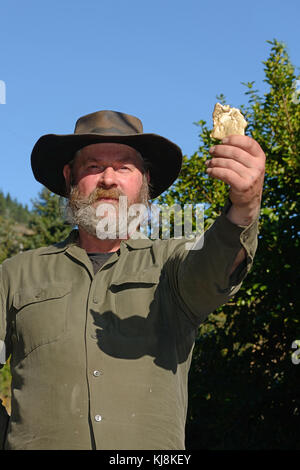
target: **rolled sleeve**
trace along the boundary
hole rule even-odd
[[[227,302],[239,289],[245,277],[251,269],[257,246],[258,224],[258,217],[248,226],[241,226],[232,223],[226,216],[231,203],[227,203],[221,214],[209,229],[205,231],[201,238],[195,242],[193,249],[186,250],[183,243],[173,256],[173,272],[170,277],[170,283],[175,293],[178,302],[193,323],[197,325],[206,319],[209,313]],[[246,259],[230,274],[235,258],[243,246],[246,252]]]

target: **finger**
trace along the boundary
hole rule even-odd
[[[232,159],[226,158],[217,158],[215,157],[210,160],[206,161],[207,168],[225,168],[230,169],[238,174],[239,176],[244,177],[248,177],[249,173],[251,170],[247,167],[240,163]]]
[[[246,167],[251,168],[255,167],[257,164],[257,159],[251,155],[247,152],[237,147],[226,145],[216,145],[209,150],[210,154],[214,157],[220,157],[224,158],[233,159],[240,163]]]
[[[230,169],[226,168],[208,168],[207,171],[208,175],[216,179],[218,179],[231,186],[234,190],[243,192],[249,188],[249,178],[252,179],[251,175],[247,178],[243,178],[234,171]]]
[[[222,141],[223,144],[234,146],[242,149],[246,152],[250,153],[252,156],[256,157],[261,156],[265,156],[265,155],[261,147],[256,140],[248,136],[240,135],[230,135],[232,136],[225,137]]]

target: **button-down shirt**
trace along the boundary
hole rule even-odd
[[[226,302],[239,288],[252,263],[257,244],[257,220],[247,227],[235,225],[222,213],[205,233],[197,249],[187,249],[185,239],[158,240],[142,239],[123,240],[118,251],[112,254],[96,274],[86,251],[77,245],[78,232],[73,230],[67,240],[51,246],[21,253],[3,262],[0,272],[0,339],[5,342],[7,358],[11,353],[12,392],[11,413],[8,426],[4,408],[0,406],[0,428],[5,449],[184,449],[188,392],[187,388],[188,376],[197,329],[210,313]],[[230,271],[237,254],[243,245],[247,254],[246,260],[230,276]]]

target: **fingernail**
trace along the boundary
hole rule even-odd
[[[224,144],[228,142],[230,140],[228,139],[230,138],[226,137],[222,139],[222,143]]]
[[[214,146],[210,148],[209,151],[211,153],[213,153],[215,149],[215,146]]]

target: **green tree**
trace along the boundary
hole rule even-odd
[[[262,97],[254,87],[254,82],[246,83],[247,106],[240,106],[249,124],[246,133],[256,139],[267,155],[266,174],[260,222],[259,245],[254,265],[238,294],[226,305],[214,312],[200,328],[195,347],[190,376],[190,389],[186,444],[189,449],[276,449],[300,448],[298,433],[300,422],[299,371],[291,359],[293,341],[300,338],[299,301],[299,223],[300,187],[299,183],[300,123],[300,104],[295,93],[296,73],[283,44],[274,39],[268,42],[271,46],[270,57],[263,63],[268,91]],[[189,158],[185,157],[181,176],[162,201],[170,203],[206,202],[206,227],[220,212],[229,191],[224,183],[207,177],[204,162],[210,157],[208,151],[211,146],[219,142],[210,137],[211,128],[202,120],[197,123],[200,127],[200,145],[198,151]],[[224,102],[226,98],[222,95],[218,99]]]
[[[68,235],[71,229],[70,225],[65,222],[63,214],[63,205],[61,197],[51,192],[47,188],[43,188],[39,194],[39,198],[33,202],[33,210],[28,225],[29,229],[33,232],[24,236],[24,249],[32,249],[56,243],[65,239]]]
[[[16,230],[16,223],[11,219],[0,215],[0,264],[7,258],[12,256],[20,251],[23,247],[22,243],[23,239],[21,234]]]
[[[30,215],[27,205],[25,207],[16,200],[17,199],[12,200],[9,192],[6,197],[1,190],[0,193],[0,216],[11,219],[19,223],[24,223],[28,222]]]

